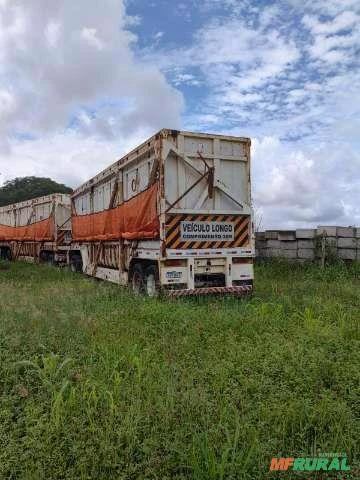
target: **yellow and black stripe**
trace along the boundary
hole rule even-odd
[[[250,225],[250,216],[246,215],[212,215],[206,214],[202,215],[196,214],[177,214],[175,215],[167,215],[165,227],[166,235],[166,248],[173,249],[206,249],[243,247],[249,245]],[[228,241],[185,241],[181,240],[181,231],[180,226],[182,221],[232,222],[234,225],[234,240]]]
[[[64,230],[59,230],[58,228],[57,233],[57,245],[62,245],[64,243],[66,231]]]

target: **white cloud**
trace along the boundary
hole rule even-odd
[[[289,97],[297,101],[298,100],[302,100],[307,94],[307,92],[305,90],[301,89],[293,89],[288,92]]]
[[[45,30],[45,37],[46,41],[50,47],[55,47],[57,44],[60,36],[61,28],[61,24],[58,22],[56,22],[51,21],[46,25]]]
[[[327,21],[321,22],[316,16],[305,15],[303,19],[303,23],[312,30],[313,34],[333,34],[337,33],[342,30],[347,30],[353,27],[359,20],[359,16],[352,11],[343,11],[337,15],[334,19]]]
[[[132,52],[137,39],[128,29],[128,25],[139,25],[140,16],[127,16],[122,0],[85,1],[59,0],[55,2],[46,0],[24,0],[8,1],[0,0],[0,163],[1,181],[30,174],[48,176],[75,186],[114,160],[128,148],[162,127],[178,128],[183,104],[182,95],[168,83],[158,67],[139,61]]]
[[[199,30],[195,32],[193,44],[189,47],[166,51],[148,53],[148,58],[160,65],[173,76],[176,86],[188,75],[194,76],[190,72],[195,69],[199,72],[197,77],[201,83],[205,85],[210,92],[208,98],[202,101],[199,115],[222,115],[227,118],[244,120],[249,114],[238,106],[249,107],[252,103],[259,114],[266,108],[273,109],[273,99],[266,99],[266,92],[262,91],[263,87],[287,74],[299,58],[300,53],[294,41],[275,29],[269,29],[270,18],[277,13],[273,7],[267,16],[263,11],[260,21],[260,25],[250,26],[243,15],[239,18],[231,16],[225,18],[207,21]],[[177,73],[181,70],[181,76]]]
[[[16,100],[14,95],[8,90],[2,89],[4,90],[0,90],[0,120],[5,117],[14,112],[16,108]]]
[[[154,35],[154,38],[155,40],[159,40],[164,36],[164,32],[160,31],[158,32]]]
[[[182,107],[182,95],[168,84],[164,76],[156,66],[139,63],[134,56],[131,46],[137,38],[126,29],[132,18],[127,16],[121,0],[106,0],[102,2],[62,0],[56,2],[18,0],[14,2],[4,3],[0,11],[0,89],[12,89],[16,98],[17,110],[7,122],[5,136],[13,131],[46,132],[65,127],[80,105],[94,109],[105,99],[129,100],[133,108],[124,112],[114,111],[112,117],[116,119],[113,129],[115,133],[124,126],[128,132],[150,125],[155,129],[165,125],[178,126]],[[158,105],[166,103],[168,108],[159,110]]]
[[[12,117],[13,118],[18,107],[17,100],[11,89],[0,88],[0,153],[3,152],[9,153],[10,149],[10,145],[7,136],[7,135],[1,133],[6,131],[7,124],[12,121]]]
[[[258,93],[241,93],[241,92],[234,89],[231,89],[225,93],[225,95],[222,100],[226,103],[234,105],[240,105],[247,104],[255,102],[258,102],[262,98],[260,94]]]
[[[350,10],[352,11],[359,12],[360,8],[359,1],[357,0],[315,0],[303,0],[300,2],[297,0],[287,0],[290,5],[296,10],[314,13],[318,15],[329,16],[335,16],[342,12]]]
[[[282,11],[279,6],[256,10],[253,2],[240,3],[229,0],[224,4],[232,13],[216,20],[210,20],[195,33],[193,45],[186,49],[163,53],[160,61],[164,68],[171,69],[180,62],[183,74],[195,66],[200,70],[210,95],[202,102],[197,115],[192,112],[186,119],[188,126],[237,135],[247,135],[253,138],[253,180],[255,205],[263,214],[263,227],[293,227],[328,223],[349,224],[360,223],[360,199],[359,182],[360,162],[358,133],[360,77],[356,68],[356,49],[359,44],[359,28],[358,13],[347,10],[353,2],[346,0],[341,7],[332,1],[321,11],[321,2],[305,2],[307,6],[289,0],[289,10],[292,3],[299,17],[303,17],[303,24],[295,29],[287,10]],[[215,1],[206,3],[209,10],[221,4]]]
[[[210,14],[203,26],[195,32],[190,46],[148,55],[170,73],[180,71],[183,76],[192,75],[195,68],[208,93],[197,110],[186,117],[186,128],[205,129],[255,138],[253,167],[254,191],[256,206],[262,210],[265,225],[274,227],[316,224],[326,222],[344,224],[359,223],[359,175],[358,132],[360,77],[356,68],[357,58],[356,53],[360,41],[358,3],[348,0],[343,2],[310,0],[302,2],[288,0],[272,6],[259,8],[258,3],[250,0],[245,2],[209,0],[201,5]],[[304,19],[295,26],[294,18]],[[211,13],[215,11],[219,18],[211,18]]]
[[[185,84],[193,86],[198,86],[202,83],[195,75],[188,73],[174,72],[175,74],[173,78],[173,83],[177,86],[183,84]]]
[[[81,31],[81,35],[84,40],[90,45],[94,47],[98,50],[100,51],[104,49],[105,47],[105,42],[98,37],[96,28],[93,28],[83,27]]]
[[[358,45],[360,40],[360,15],[352,11],[342,11],[336,15],[330,20],[322,21],[319,17],[312,15],[304,15],[302,21],[305,27],[309,29],[313,38],[313,43],[308,48],[311,56],[315,59],[332,64],[348,62],[353,60],[354,52]]]
[[[311,148],[299,144],[295,146],[282,142],[277,137],[265,137],[253,140],[253,161],[254,201],[256,208],[262,212],[263,220],[262,228],[293,228],[327,223],[343,225],[360,224],[360,193],[357,180],[360,163],[360,156],[357,151],[348,146],[343,153],[347,160],[345,164],[334,149],[334,145],[320,144]]]
[[[274,31],[270,32],[265,32],[261,27],[257,28],[249,28],[243,19],[228,19],[221,22],[213,22],[200,29],[195,36],[195,43],[197,44],[184,55],[180,57],[180,63],[182,60],[192,64],[203,65],[207,67],[216,64],[236,64],[247,69],[253,69],[259,64],[260,69],[269,69],[269,74],[277,73],[298,58],[298,52],[294,43],[286,40]]]
[[[100,171],[140,143],[148,136],[154,132],[149,128],[145,128],[130,136],[122,135],[114,141],[110,142],[95,135],[84,135],[75,131],[69,131],[57,132],[50,136],[42,137],[34,140],[24,141],[17,140],[12,143],[11,163],[9,161],[9,155],[0,153],[0,162],[1,170],[0,183],[15,177],[32,175],[50,177],[66,184],[72,187],[76,187]],[[87,121],[85,113],[83,119]]]

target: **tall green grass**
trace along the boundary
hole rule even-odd
[[[283,473],[283,478],[358,478],[359,465],[360,367],[360,266],[331,265],[323,270],[311,265],[291,266],[282,261],[256,266],[256,291],[251,299],[211,298],[176,301],[135,298],[116,286],[46,266],[37,266],[18,263],[0,271],[0,479],[194,479],[199,480],[280,478],[281,474],[268,471],[273,456],[310,456],[317,452],[346,452],[353,471],[347,476]]]

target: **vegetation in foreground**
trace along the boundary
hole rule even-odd
[[[303,478],[357,478],[359,469],[360,355],[359,315],[360,267],[330,266],[322,270],[315,266],[294,267],[281,263],[261,265],[256,268],[256,291],[252,299],[244,300],[211,298],[176,301],[135,298],[118,287],[55,268],[18,263],[0,270],[0,440],[0,479],[226,479]],[[318,452],[346,452],[353,472],[342,475],[268,472],[271,458],[277,456],[311,456]]]

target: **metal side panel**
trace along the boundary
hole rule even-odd
[[[2,207],[0,207],[0,224],[12,226],[23,226],[47,219],[54,212],[54,205],[58,208],[70,208],[70,195],[64,194],[53,194],[48,196],[39,197],[25,201]]]
[[[170,137],[163,141],[165,198],[167,207],[172,206],[171,211],[198,212],[230,212],[234,211],[245,214],[250,214],[251,193],[250,188],[250,139],[204,134],[198,134],[186,132],[180,132],[176,138]]]

